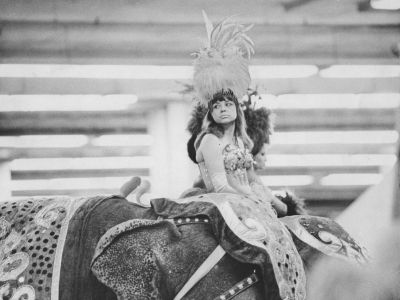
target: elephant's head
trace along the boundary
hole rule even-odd
[[[211,228],[205,218],[199,218],[188,223],[181,222],[182,226],[167,220],[154,221],[146,220],[132,220],[118,225],[107,232],[100,241],[92,262],[92,271],[101,282],[113,290],[119,299],[173,299],[192,275],[218,245]],[[255,266],[234,260],[231,256],[225,255],[193,288],[189,290],[184,299],[213,299],[226,294],[226,298],[233,286],[255,272]],[[265,299],[265,289],[261,280],[247,289],[243,288],[233,299]],[[244,282],[245,288],[248,283]]]

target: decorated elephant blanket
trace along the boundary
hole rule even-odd
[[[115,295],[107,288],[99,283],[90,272],[90,263],[98,240],[106,231],[117,224],[133,218],[140,218],[153,219],[157,217],[151,209],[146,209],[115,196],[101,196],[88,198],[54,197],[37,197],[11,202],[0,203],[0,291],[1,299],[24,299],[28,300],[39,299],[65,300],[78,299],[98,299],[100,294],[102,299],[116,299]]]
[[[165,218],[184,218],[196,216],[206,216],[210,219],[213,231],[219,243],[229,255],[239,261],[257,265],[262,272],[265,286],[272,287],[266,292],[265,299],[277,299],[298,300],[305,299],[306,293],[305,273],[301,258],[293,242],[291,235],[284,224],[279,221],[273,209],[259,200],[245,197],[235,194],[210,193],[171,201],[164,199],[157,199],[152,201],[153,210],[159,215]]]
[[[254,200],[231,194],[205,194],[173,201],[166,199],[153,199],[151,208],[144,208],[117,196],[104,196],[79,198],[63,197],[38,197],[0,204],[0,294],[3,299],[39,299],[66,300],[117,299],[115,293],[108,287],[99,282],[91,271],[91,265],[97,251],[103,251],[99,242],[111,232],[117,233],[121,230],[146,230],[148,226],[174,225],[164,219],[205,216],[209,219],[214,234],[218,242],[230,256],[241,262],[257,265],[262,271],[264,284],[270,288],[265,296],[268,299],[305,299],[305,282],[304,271],[295,248],[286,227],[287,225],[303,242],[309,243],[321,240],[329,243],[337,230],[327,221],[322,222],[311,218],[298,219],[292,218],[286,220],[286,226],[278,220],[271,209]],[[333,246],[341,250],[342,240],[348,240],[344,251],[333,251],[338,253],[355,255],[360,252],[355,242],[344,234],[334,241]],[[146,234],[146,239],[163,239]],[[322,248],[325,252],[329,253],[333,248]],[[309,228],[308,233],[304,232],[303,228]],[[165,233],[169,233],[168,228],[164,228]],[[140,249],[144,245],[135,245]],[[329,234],[329,227],[334,231]]]
[[[66,237],[67,229],[66,225],[81,201],[65,197],[60,197],[55,199],[43,198],[32,198],[19,201],[2,203],[0,214],[0,244],[1,266],[0,271],[1,293],[2,299],[50,299],[52,295],[58,296],[58,286],[60,265],[63,245]]]
[[[342,227],[331,219],[309,215],[287,217],[278,219],[271,207],[267,204],[257,200],[233,194],[209,193],[172,201],[164,199],[156,199],[152,201],[153,208],[157,214],[165,218],[184,218],[196,216],[206,216],[210,218],[214,233],[220,244],[231,256],[240,261],[258,265],[263,272],[263,279],[266,285],[275,287],[266,295],[266,299],[305,299],[305,280],[304,267],[299,256],[299,249],[313,249],[317,252],[355,262],[365,263],[368,257],[364,248],[360,247]]]

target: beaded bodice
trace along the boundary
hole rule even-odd
[[[231,144],[227,144],[222,152],[224,167],[227,177],[229,184],[233,186],[243,185],[248,186],[249,184],[247,176],[247,169],[251,168],[254,161],[250,152],[247,148],[243,149],[238,146]],[[198,163],[200,171],[202,178],[206,185],[207,191],[211,192],[215,191],[208,171],[204,162],[204,161]]]
[[[252,156],[250,152],[247,148],[243,149],[238,146],[231,144],[227,144],[223,150],[223,154],[224,166],[227,173],[234,173],[238,171],[245,171],[251,167],[254,161]]]

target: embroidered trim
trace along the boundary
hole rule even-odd
[[[216,300],[229,300],[236,296],[259,281],[259,279],[256,273],[253,273],[253,274],[249,276],[237,283],[231,288],[222,294],[215,298],[213,299]]]

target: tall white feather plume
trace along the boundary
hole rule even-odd
[[[211,21],[209,19],[205,11],[203,10],[202,9],[203,18],[204,20],[207,33],[208,41],[212,40],[211,39],[211,34],[213,29],[213,25]],[[210,47],[210,43],[209,42],[208,47]]]
[[[246,26],[231,21],[232,17],[228,17],[219,23],[214,27],[203,10],[203,15],[206,26],[208,41],[207,46],[201,49],[196,53],[196,57],[194,61],[194,86],[201,102],[205,105],[210,101],[215,94],[221,91],[230,89],[239,100],[246,94],[251,80],[248,67],[250,58],[254,53],[254,44],[246,33],[252,28],[252,25]]]

